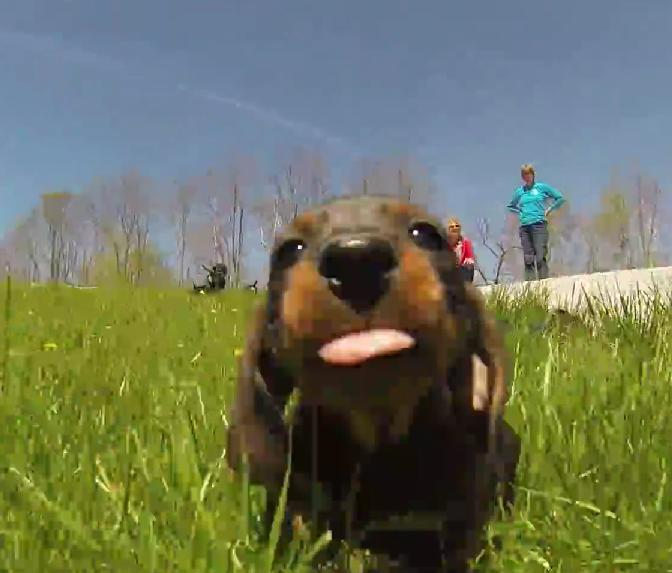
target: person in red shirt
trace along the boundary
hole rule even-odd
[[[472,242],[467,238],[462,235],[461,224],[459,220],[455,218],[450,218],[447,222],[446,228],[449,245],[454,251],[456,255],[461,273],[467,282],[473,282],[474,278],[475,258]]]

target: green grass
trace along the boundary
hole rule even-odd
[[[0,325],[2,392],[0,399],[0,571],[32,572],[61,571],[167,572],[290,571],[310,570],[310,558],[324,540],[297,539],[288,555],[276,555],[258,517],[265,501],[262,489],[249,488],[229,471],[223,459],[227,418],[236,366],[234,352],[242,346],[244,326],[254,298],[249,293],[232,292],[216,296],[195,296],[181,291],[27,288],[14,285],[9,308],[3,286]],[[493,556],[487,572],[568,572],[672,571],[672,486],[668,477],[672,464],[672,311],[659,303],[649,319],[635,319],[632,307],[625,318],[596,307],[590,325],[550,323],[540,330],[547,316],[539,300],[493,300],[493,309],[506,323],[514,374],[508,418],[523,438],[523,451],[518,480],[518,499],[512,519],[490,526],[504,537],[504,549]]]

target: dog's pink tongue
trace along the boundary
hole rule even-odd
[[[366,331],[349,334],[331,341],[323,346],[319,351],[319,355],[325,362],[340,365],[355,365],[374,357],[391,354],[410,348],[415,344],[415,340],[407,333],[391,329],[375,329]]]

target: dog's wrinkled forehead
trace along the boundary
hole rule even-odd
[[[364,234],[373,234],[385,237],[395,241],[405,237],[411,224],[417,222],[426,222],[435,226],[439,232],[444,233],[439,221],[420,207],[391,197],[371,196],[341,197],[298,215],[278,238],[278,243],[295,236],[316,245],[335,237]]]

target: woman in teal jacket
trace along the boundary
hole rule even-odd
[[[531,165],[526,164],[521,167],[521,174],[524,184],[516,189],[511,200],[507,206],[508,210],[518,214],[520,223],[519,231],[525,266],[525,281],[548,278],[548,271],[547,256],[549,235],[547,221],[547,215],[565,202],[565,198],[559,191],[547,184],[535,181],[535,170]]]

